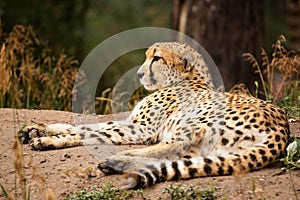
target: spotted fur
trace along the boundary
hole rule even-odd
[[[106,174],[125,173],[123,189],[148,187],[162,181],[188,179],[205,176],[228,175],[247,172],[259,169],[273,162],[285,149],[289,135],[289,128],[286,115],[283,110],[273,105],[245,94],[231,93],[225,93],[215,90],[212,81],[208,68],[201,55],[189,46],[185,44],[174,42],[153,44],[146,52],[146,60],[136,73],[147,90],[157,90],[139,102],[126,120],[95,124],[87,124],[76,128],[67,124],[35,125],[26,127],[20,132],[22,137],[29,141],[32,148],[40,150],[62,148],[80,145],[84,143],[109,144],[119,145],[124,144],[144,144],[152,146],[140,149],[132,149],[118,153],[101,161],[97,167]]]

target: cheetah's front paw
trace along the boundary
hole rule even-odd
[[[19,129],[18,136],[20,140],[23,144],[27,144],[31,142],[33,138],[37,138],[41,137],[41,136],[45,130],[45,124],[35,124],[37,125],[26,126],[20,130]]]

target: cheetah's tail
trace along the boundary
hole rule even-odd
[[[264,153],[262,148],[260,154],[256,154],[253,150],[246,153],[248,154],[231,154],[224,156],[216,156],[212,155],[205,157],[198,157],[187,159],[183,159],[175,161],[165,161],[149,163],[149,164],[135,172],[132,172],[124,174],[124,178],[126,179],[126,183],[121,189],[135,189],[149,187],[159,182],[176,180],[183,179],[189,179],[198,177],[211,176],[241,174],[266,166],[269,162],[274,160],[280,154],[276,153],[273,157],[267,157]]]

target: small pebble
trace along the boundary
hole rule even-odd
[[[71,158],[71,155],[69,154],[65,154],[64,157],[67,158]]]

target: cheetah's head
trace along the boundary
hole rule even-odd
[[[150,47],[146,52],[146,58],[144,62],[138,70],[137,75],[141,82],[147,90],[155,90],[175,85],[180,82],[187,79],[191,80],[200,81],[204,84],[210,87],[214,87],[212,85],[211,78],[208,72],[208,68],[201,55],[189,46],[189,45],[181,43],[175,42],[164,42],[162,43],[156,43]]]

